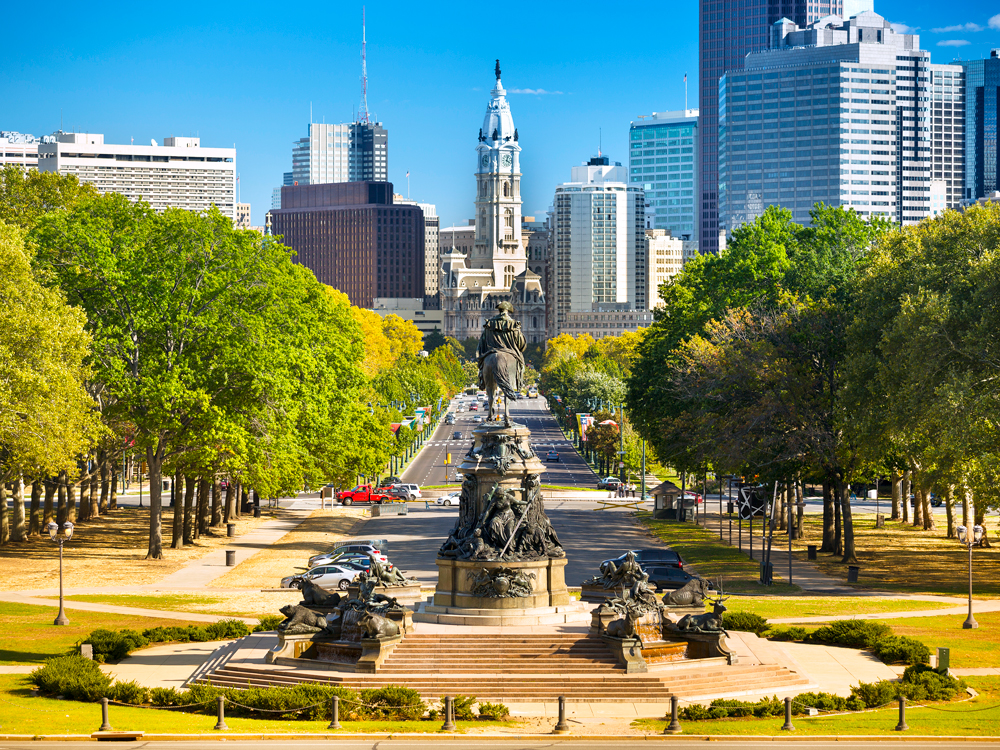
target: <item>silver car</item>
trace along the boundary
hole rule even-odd
[[[360,571],[355,569],[337,565],[322,565],[311,569],[305,573],[286,577],[281,580],[281,588],[301,588],[304,581],[308,580],[325,589],[334,589],[347,590],[350,584]]]

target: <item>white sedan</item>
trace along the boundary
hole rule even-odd
[[[281,588],[301,588],[302,581],[309,580],[324,589],[339,589],[343,591],[347,590],[351,582],[358,574],[359,570],[337,565],[321,565],[311,569],[305,573],[284,578],[281,582]]]
[[[439,497],[435,501],[437,505],[448,507],[459,504],[461,492],[455,491]]]

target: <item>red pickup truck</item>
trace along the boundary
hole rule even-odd
[[[380,504],[384,502],[393,502],[393,496],[381,490],[374,490],[371,484],[357,485],[355,488],[338,493],[337,500],[344,505],[350,505],[354,503],[371,503]]]

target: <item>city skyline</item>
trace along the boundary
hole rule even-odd
[[[465,223],[473,214],[475,154],[468,146],[470,124],[477,121],[485,92],[482,80],[499,56],[511,98],[517,109],[525,166],[524,215],[542,216],[569,167],[583,163],[600,149],[613,160],[628,164],[628,126],[641,115],[684,108],[684,73],[688,73],[688,108],[698,107],[698,6],[645,10],[642,27],[661,25],[668,33],[633,43],[636,17],[593,4],[571,12],[569,6],[512,9],[510,17],[522,20],[500,39],[486,31],[478,13],[455,3],[431,15],[404,4],[367,8],[369,109],[393,134],[389,177],[398,193],[437,204],[442,227]],[[170,135],[200,137],[205,147],[236,148],[242,202],[253,203],[253,223],[261,226],[273,189],[290,168],[289,150],[310,120],[329,123],[350,122],[360,103],[361,5],[318,11],[306,26],[298,15],[269,12],[266,29],[237,20],[258,18],[263,6],[220,6],[192,21],[189,14],[88,14],[68,5],[51,20],[53,33],[64,41],[56,48],[42,50],[29,34],[9,40],[9,73],[0,85],[4,107],[0,128],[43,135],[59,130],[104,133],[109,143],[144,143]],[[991,19],[988,3],[978,0],[955,11],[925,3],[878,2],[874,9],[890,21],[916,30],[935,63],[988,56],[990,47],[1000,47],[1000,18]],[[584,44],[598,25],[603,44]]]

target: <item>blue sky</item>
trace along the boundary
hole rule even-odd
[[[642,114],[684,108],[684,72],[689,73],[690,107],[697,106],[697,5],[693,2],[601,3],[577,2],[528,3],[515,0],[505,3],[367,3],[369,108],[389,130],[390,179],[403,194],[409,169],[411,198],[436,203],[444,225],[463,222],[472,214],[474,151],[493,77],[493,59],[500,58],[507,90],[549,92],[509,94],[522,148],[524,215],[544,214],[557,184],[569,179],[570,168],[596,153],[601,137],[604,153],[625,163],[629,121]],[[21,30],[7,35],[0,89],[0,128],[42,135],[59,128],[103,132],[108,142],[144,142],[170,135],[198,135],[205,146],[237,146],[243,200],[252,202],[254,223],[262,223],[273,189],[290,166],[291,141],[305,135],[311,101],[316,121],[349,122],[360,101],[361,2],[304,3],[53,4],[20,15]],[[876,0],[875,10],[890,20],[914,28],[936,63],[988,55],[991,47],[1000,47],[1000,4],[984,0],[944,3],[921,0]]]

